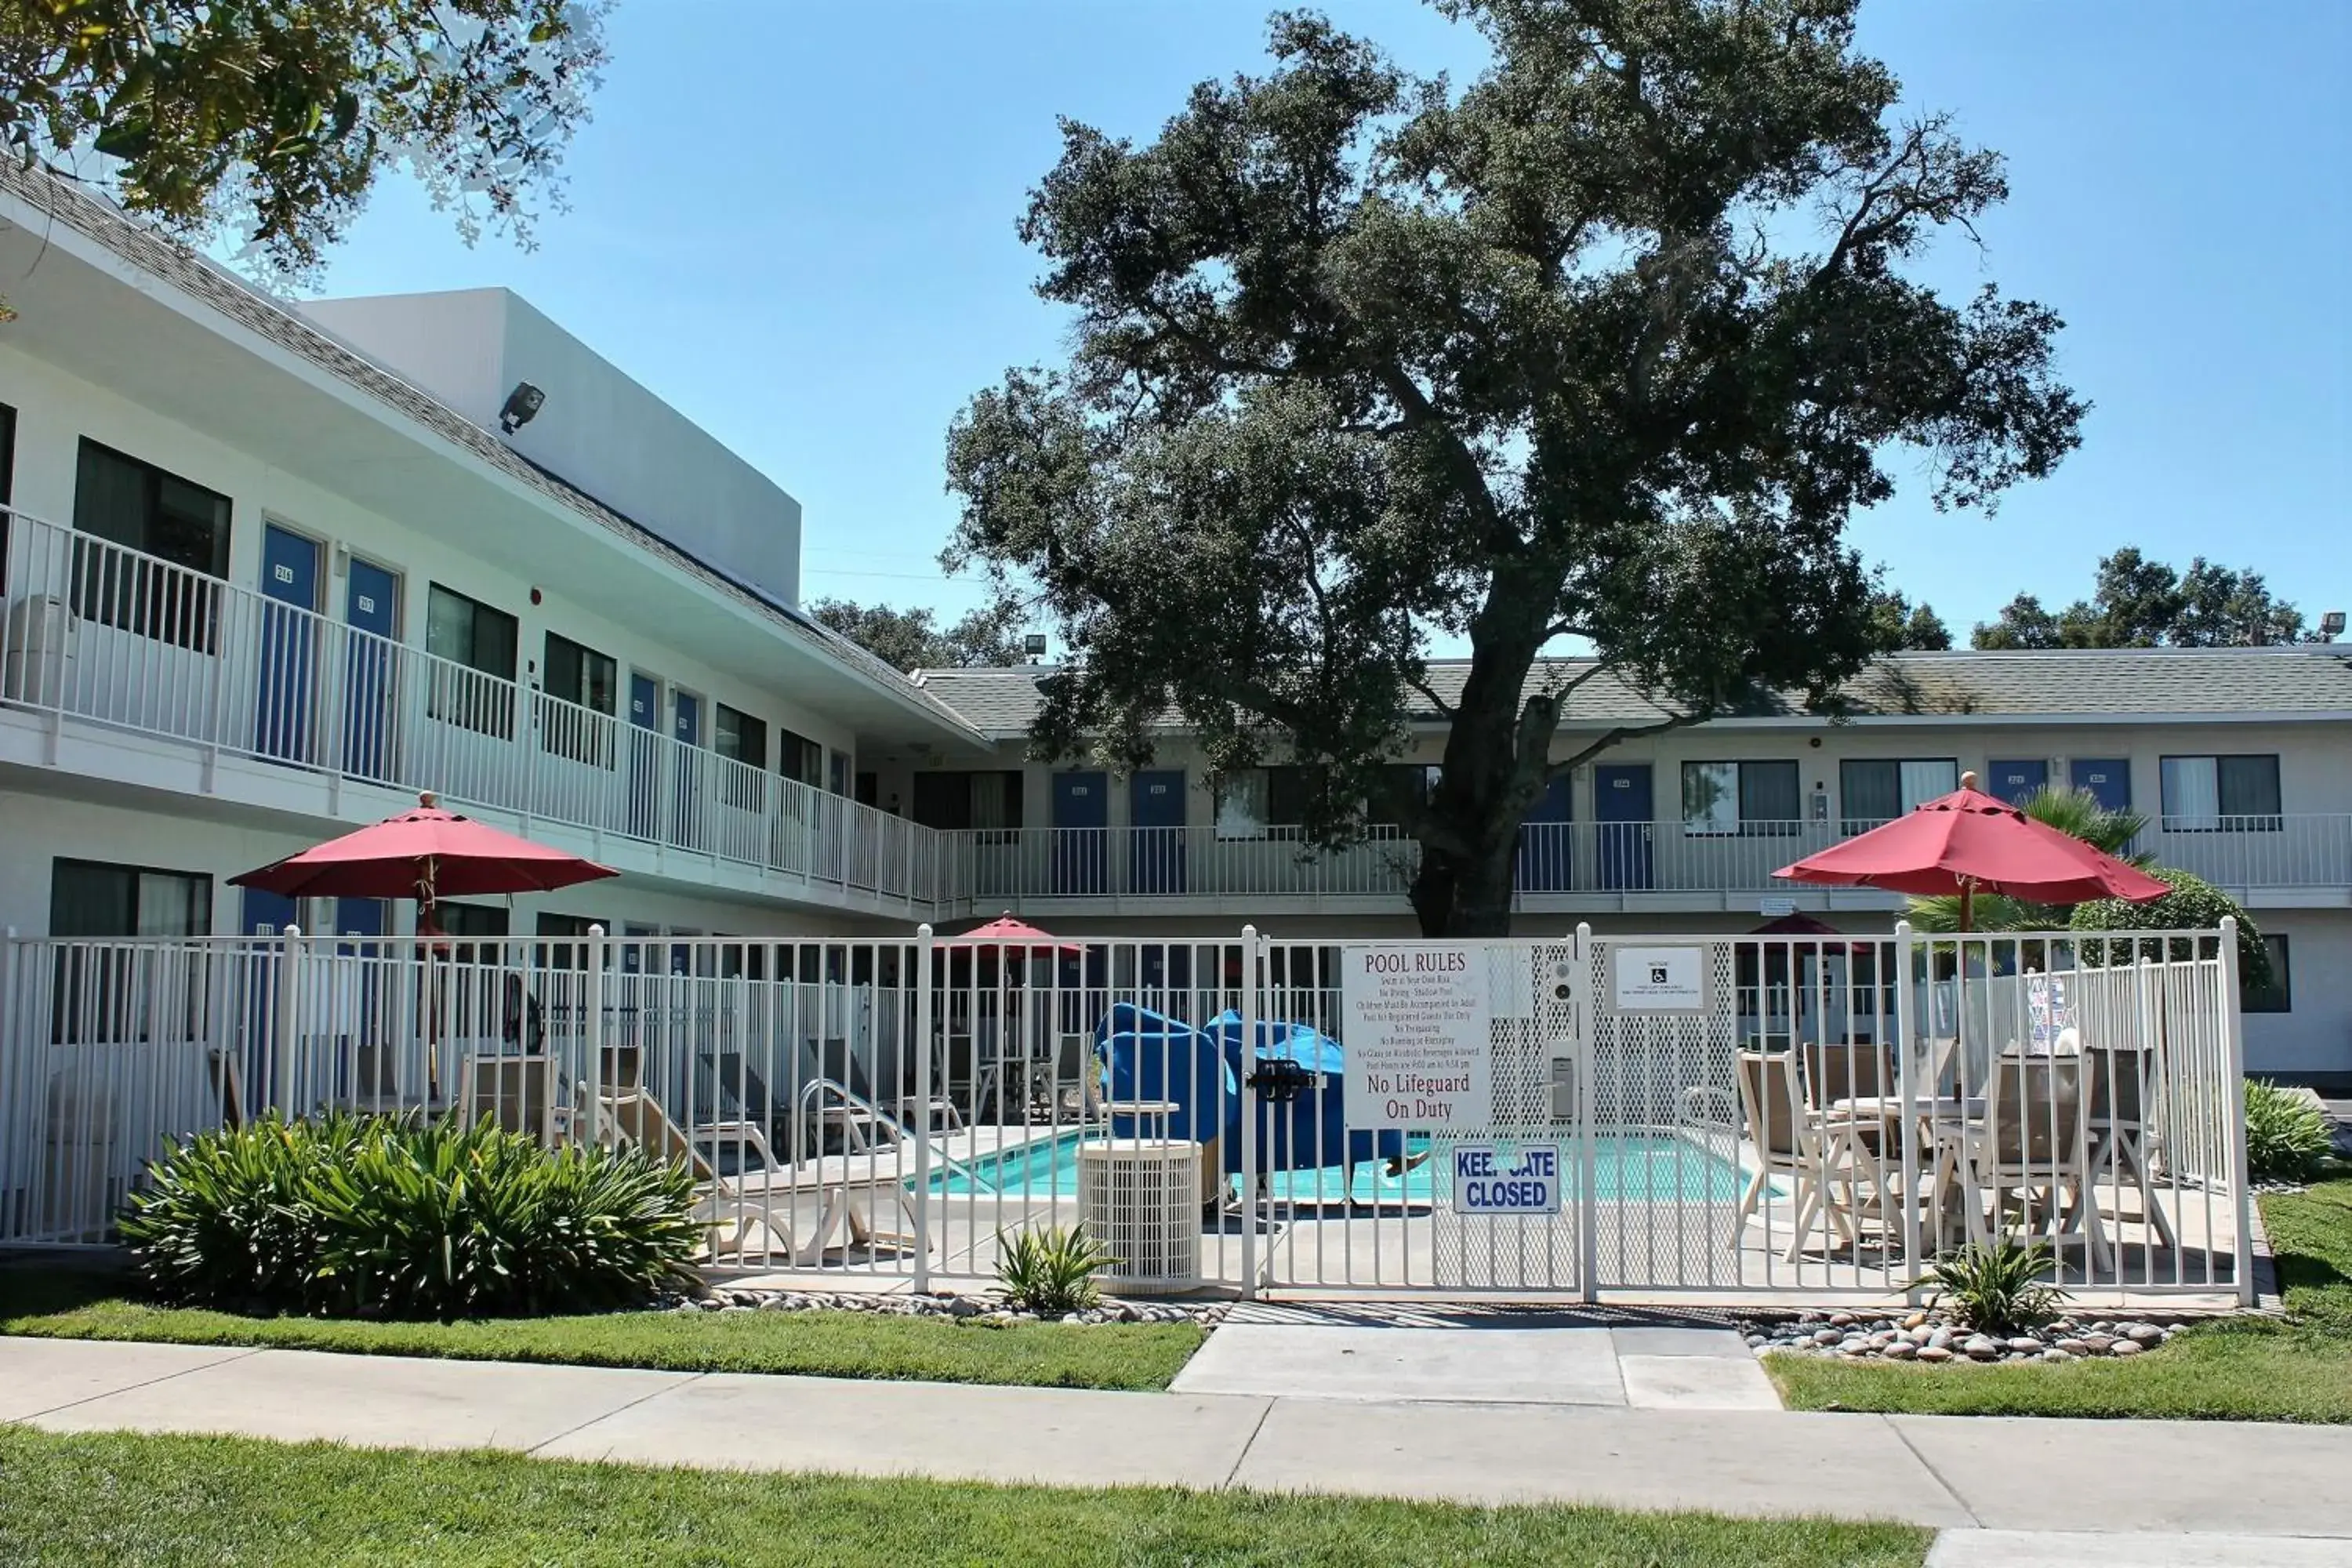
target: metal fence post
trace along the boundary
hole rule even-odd
[[[604,1048],[604,971],[606,931],[601,923],[590,923],[583,951],[582,1005],[583,1016],[581,1036],[584,1058],[579,1073],[585,1089],[585,1142],[592,1145],[603,1143],[604,1137],[601,1079]],[[574,1128],[575,1140],[582,1134]]]
[[[1903,1169],[1903,1203],[1904,1256],[1914,1276],[1906,1289],[1907,1302],[1916,1307],[1924,1301],[1921,1209],[1913,1195],[1920,1192],[1918,1131],[1921,1119],[1914,1100],[1918,1089],[1913,1066],[1921,1046],[1912,975],[1916,953],[1911,922],[1905,920],[1896,921],[1892,980],[1895,994],[1897,1103],[1902,1109],[1899,1134]],[[1930,1199],[1940,1204],[1944,1194],[1935,1193]]]
[[[299,966],[301,958],[301,932],[298,924],[289,923],[281,931],[275,1025],[275,1068],[279,1111],[289,1121],[295,1114],[296,1092],[294,1079],[299,1020]]]
[[[1262,968],[1259,960],[1259,940],[1255,925],[1244,925],[1242,931],[1242,1037],[1240,1082],[1243,1196],[1241,1238],[1242,1299],[1255,1300],[1259,1285],[1257,1251],[1259,1138],[1254,1084]]]
[[[2247,1163],[2244,1065],[2238,923],[2234,916],[2225,916],[2221,923],[2220,962],[2222,994],[2218,999],[2224,1035],[2225,1080],[2229,1100],[2227,1117],[2231,1141],[2230,1169],[2235,1215],[2233,1269],[2239,1304],[2252,1307],[2256,1300],[2252,1247],[2253,1207]]]
[[[932,1206],[929,1187],[931,1111],[934,1069],[932,1034],[933,928],[928,921],[918,926],[915,960],[916,1005],[914,1020],[916,1068],[915,1102],[920,1121],[916,1137],[914,1189],[915,1218],[913,1289],[920,1294],[930,1288],[930,1220]]]
[[[1592,1127],[1593,1035],[1596,1031],[1597,1005],[1592,980],[1590,922],[1580,922],[1575,931],[1571,963],[1573,1104],[1578,1176],[1578,1214],[1580,1288],[1582,1300],[1591,1305],[1599,1300],[1599,1270],[1597,1153]]]

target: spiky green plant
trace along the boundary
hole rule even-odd
[[[1049,1226],[1024,1230],[1011,1236],[999,1232],[998,1280],[1015,1307],[1045,1315],[1059,1315],[1092,1308],[1099,1299],[1094,1275],[1117,1258],[1077,1226]]]
[[[2308,1182],[2334,1152],[2333,1128],[2323,1108],[2307,1095],[2259,1079],[2249,1079],[2243,1084],[2248,1173],[2258,1181]]]
[[[2065,1295],[2061,1289],[2041,1278],[2053,1258],[2048,1246],[2004,1237],[1990,1246],[1972,1241],[1938,1259],[1916,1283],[1931,1288],[1930,1305],[1945,1305],[1963,1326],[1987,1333],[2001,1333],[2036,1327],[2055,1314]]]

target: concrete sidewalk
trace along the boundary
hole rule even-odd
[[[544,1457],[777,1471],[806,1470],[1068,1485],[1148,1484],[1412,1497],[1476,1502],[1565,1501],[1757,1516],[1810,1513],[1903,1521],[1950,1530],[1937,1561],[1977,1568],[2062,1562],[2352,1563],[2352,1429],[2247,1424],[2067,1421],[1317,1398],[1204,1393],[1133,1394],[651,1372],[0,1337],[0,1418],[47,1429],[210,1433],[402,1447],[497,1447]],[[2137,1538],[2110,1555],[2059,1555],[2012,1531],[2126,1531]],[[2269,1538],[2251,1555],[2219,1540],[2228,1532]],[[2217,1532],[2167,1544],[2146,1532]]]

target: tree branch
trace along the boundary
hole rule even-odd
[[[1714,716],[1712,710],[1685,715],[1675,715],[1651,724],[1614,727],[1570,757],[1551,763],[1544,775],[1546,783],[1567,774],[1593,757],[1624,742],[1664,733],[1702,722]]]

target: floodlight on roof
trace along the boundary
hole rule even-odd
[[[2324,613],[2320,619],[2319,629],[2322,639],[2331,641],[2344,633],[2347,626],[2347,614],[2341,610],[2331,610]]]

